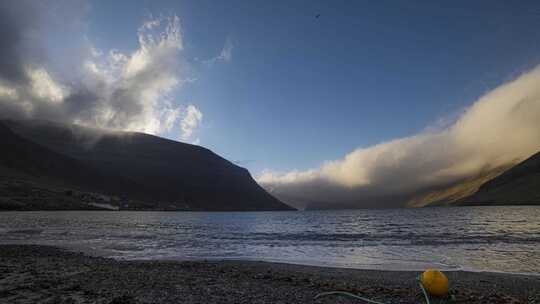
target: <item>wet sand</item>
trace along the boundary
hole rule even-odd
[[[314,300],[314,296],[321,292],[337,290],[347,291],[387,303],[425,303],[415,280],[419,273],[407,271],[379,271],[330,268],[261,262],[231,261],[202,261],[198,262],[158,261],[123,261],[89,256],[53,247],[28,245],[0,245],[0,303],[57,303],[61,304],[90,303],[122,304],[149,303],[362,303],[357,300],[335,297],[330,297]],[[433,299],[431,303],[540,303],[540,276],[455,271],[447,273],[455,299]]]

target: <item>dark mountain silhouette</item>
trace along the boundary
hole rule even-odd
[[[492,205],[511,205],[532,204],[536,205],[540,204],[540,151],[538,153],[519,163],[514,163],[484,171],[476,176],[440,189],[436,189],[420,195],[417,195],[407,201],[407,207],[442,206]]]
[[[460,181],[451,184],[444,187],[439,187],[418,193],[408,200],[406,204],[407,207],[444,206],[451,206],[456,204],[456,203],[464,198],[476,193],[483,184],[495,178],[516,164],[509,164],[507,165],[483,170],[476,175]]]
[[[288,210],[292,209],[269,194],[254,181],[247,170],[237,166],[204,148],[140,133],[126,132],[109,132],[80,126],[33,120],[25,121],[6,120],[2,122],[10,129],[0,127],[2,137],[9,138],[1,155],[3,159],[1,168],[10,174],[21,174],[47,180],[59,181],[87,190],[98,191],[148,203],[155,209],[222,210]]]
[[[540,205],[540,151],[529,158],[506,171],[497,177],[484,183],[477,192],[456,202],[457,205],[491,205],[498,204],[510,205],[529,204]]]
[[[0,149],[0,209],[18,210],[53,209],[100,209],[78,198],[65,193],[81,192],[96,192],[106,194],[126,192],[134,188],[133,197],[142,197],[142,193],[138,191],[136,184],[119,177],[108,176],[91,167],[72,158],[53,151],[23,138],[17,135],[0,122],[0,137],[2,141],[2,149]],[[92,199],[92,203],[97,201]]]
[[[117,177],[108,176],[93,168],[80,162],[75,159],[53,151],[47,148],[18,136],[2,123],[0,123],[0,136],[3,144],[0,150],[0,165],[2,176],[7,177],[7,173],[11,175],[15,174],[21,177],[31,178],[35,180],[43,180],[55,184],[55,183],[68,185],[79,186],[86,190],[96,190],[105,192],[109,192],[113,190],[111,186],[113,181],[116,186],[114,187],[125,191],[137,185]]]

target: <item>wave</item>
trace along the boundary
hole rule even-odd
[[[7,233],[14,234],[25,234],[34,235],[43,233],[44,230],[40,229],[18,229],[16,230],[8,230]]]

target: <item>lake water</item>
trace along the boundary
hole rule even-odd
[[[540,274],[540,207],[483,207],[326,211],[292,212],[109,212],[72,211],[58,212],[0,212],[0,243],[27,243],[56,245],[83,250],[89,253],[121,259],[233,259],[270,261],[314,265],[371,269],[418,270],[433,267],[449,270],[456,269]]]

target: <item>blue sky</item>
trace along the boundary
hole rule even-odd
[[[265,169],[281,172],[314,168],[329,160],[340,159],[356,148],[367,147],[394,139],[414,135],[454,120],[479,97],[540,63],[540,5],[534,1],[509,2],[505,1],[331,1],[90,1],[84,14],[84,36],[97,48],[103,50],[115,49],[128,54],[138,49],[137,30],[149,16],[179,16],[183,47],[181,54],[186,76],[195,80],[175,89],[172,100],[175,105],[193,104],[203,113],[202,122],[194,132],[202,145],[231,160],[236,161],[257,176]],[[232,45],[231,58],[210,64],[204,62],[218,56],[228,42]],[[179,129],[177,125],[161,135],[178,140]]]
[[[255,175],[265,168],[281,171],[312,168],[324,161],[341,157],[353,149],[417,133],[442,118],[454,115],[487,91],[540,62],[540,8],[532,2],[511,3],[490,1],[436,3],[432,1],[202,1],[147,1],[126,3],[104,1],[91,4],[90,24],[91,34],[104,47],[134,49],[136,41],[133,31],[147,14],[177,14],[181,20],[188,58],[210,58],[219,52],[228,38],[234,44],[232,61],[209,68],[200,67],[196,72],[198,81],[178,93],[178,100],[194,102],[204,114],[204,122],[200,134],[201,144],[232,160],[242,161]]]

